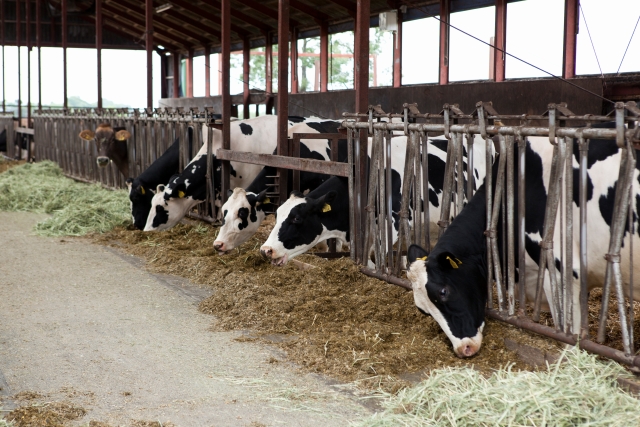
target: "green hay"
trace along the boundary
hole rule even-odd
[[[375,415],[369,419],[353,424],[359,426],[576,426],[623,426],[640,425],[640,406],[638,400],[617,387],[616,382],[618,377],[630,376],[621,366],[613,362],[600,362],[592,355],[574,348],[565,352],[559,362],[540,372],[512,371],[508,368],[498,370],[487,379],[471,368],[453,368],[433,370],[428,379],[413,388],[403,390],[394,396],[382,392],[384,412]]]
[[[125,190],[112,191],[104,189],[97,184],[88,184],[78,183],[63,176],[62,171],[55,163],[47,161],[19,166],[0,174],[0,210],[9,211],[19,211],[52,214],[52,217],[37,224],[35,228],[37,234],[48,236],[79,236],[96,232],[100,233],[108,231],[117,226],[130,223],[130,208],[127,194]]]

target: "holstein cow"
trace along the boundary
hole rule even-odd
[[[485,230],[486,226],[486,197],[483,185],[442,236],[428,257],[423,249],[413,245],[408,255],[409,263],[408,276],[412,282],[415,302],[420,310],[431,314],[438,322],[452,342],[457,355],[463,357],[475,354],[481,346],[487,281]],[[588,158],[587,206],[588,264],[588,290],[602,285],[605,279],[606,263],[604,256],[608,248],[619,164],[621,155],[615,141],[591,139],[589,147]],[[525,155],[525,204],[525,259],[527,300],[532,301],[535,295],[540,249],[553,149],[547,138],[528,138]],[[629,252],[631,246],[640,244],[640,230],[638,224],[640,205],[640,161],[637,152],[632,191],[636,202],[633,206],[634,228],[639,231],[632,235],[633,245],[624,244],[621,251],[621,269],[625,292],[627,292],[630,278]],[[580,282],[579,271],[579,227],[574,224],[573,249],[573,283],[574,307],[578,304]],[[578,170],[579,148],[574,140],[573,178],[574,182],[573,207],[575,219],[579,214]],[[561,226],[555,225],[554,248],[559,248]],[[544,292],[548,299],[551,295],[548,274],[544,283]],[[634,285],[634,298],[640,301],[640,283]],[[580,325],[579,310],[574,310],[573,325]],[[502,224],[498,222],[498,243],[502,240]],[[640,263],[633,266],[633,275],[640,275]],[[514,235],[518,239],[518,227],[514,223]],[[559,253],[556,254],[556,266],[560,267]],[[553,318],[558,319],[551,305]],[[515,185],[515,196],[517,200],[518,189]],[[609,123],[598,127],[612,127]],[[627,229],[624,237],[629,238]]]
[[[271,167],[265,167],[246,189],[237,188],[231,192],[227,201],[222,207],[223,217],[223,224],[214,243],[214,248],[221,253],[229,251],[248,241],[257,231],[260,225],[266,216],[264,209],[266,197],[266,189],[271,182],[267,177],[276,175],[276,169]],[[323,160],[330,160],[331,156],[330,141],[323,139],[301,139],[300,158]],[[327,121],[300,123],[288,129],[290,137],[293,133],[336,133],[342,122],[338,121],[326,120]],[[311,191],[331,177],[329,175],[300,171],[300,190],[304,193]],[[346,140],[339,140],[339,146],[338,161],[346,161],[347,153]],[[292,185],[292,178],[287,182]]]
[[[206,164],[207,146],[206,141],[201,149],[186,167],[183,172],[167,184],[162,191],[158,191],[153,198],[151,208],[144,230],[148,231],[169,229],[184,217],[191,208],[205,200],[206,196]],[[276,146],[277,136],[277,117],[273,115],[267,115],[249,119],[230,122],[230,130],[231,146],[234,150],[258,153],[272,153]],[[243,187],[249,184],[260,171],[262,166],[246,163],[231,162],[231,187]],[[213,154],[216,198],[219,198],[221,170],[221,164]],[[214,152],[222,146],[222,131],[213,128],[213,135],[212,148]],[[317,118],[306,118],[295,116],[290,116],[288,121],[289,127],[306,120],[320,120]]]
[[[79,134],[80,138],[89,141],[95,140],[98,153],[98,156],[96,160],[99,167],[106,167],[110,160],[114,162],[116,166],[125,178],[129,178],[129,169],[128,160],[127,141],[132,135],[122,127],[112,127],[107,123],[103,123],[98,126],[94,132],[90,130],[86,129]]]
[[[151,208],[152,200],[158,185],[167,183],[173,175],[177,173],[179,164],[179,140],[177,137],[174,142],[167,150],[136,178],[128,178],[126,182],[129,190],[129,194],[133,223],[136,228],[141,230],[145,228],[148,216]]]
[[[323,227],[307,228],[300,228],[296,224],[306,221],[306,216],[314,217],[312,221],[318,221],[317,217],[323,218],[323,214],[311,209],[296,208],[297,219],[292,218],[292,209],[311,197],[311,193],[302,199],[294,194],[277,210],[276,223],[268,239],[261,248],[261,253],[272,260],[275,265],[283,265],[292,258],[305,252],[318,243],[334,236],[335,232]],[[429,202],[431,218],[434,222],[439,220],[442,203],[447,140],[436,139],[430,142],[428,159],[429,169]],[[392,240],[396,242],[399,226],[399,212],[401,208],[402,171],[405,163],[406,146],[407,136],[398,136],[391,139],[392,148],[391,152],[392,182],[391,189],[393,226],[392,231]],[[485,144],[481,137],[478,142],[473,144],[474,156],[474,174],[476,178],[476,184],[484,178]],[[348,221],[349,213],[347,204],[339,203],[340,212],[335,212],[336,208],[332,208],[333,215],[342,216],[346,222],[340,224],[341,239],[348,238]],[[295,234],[299,228],[301,235],[291,240],[296,242],[295,247],[289,247],[293,243],[284,244],[280,237]],[[312,192],[318,196],[322,196],[321,189],[332,190],[324,185]],[[462,180],[466,180],[466,164],[465,174]],[[340,197],[340,192],[335,195]]]

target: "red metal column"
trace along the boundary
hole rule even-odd
[[[186,98],[193,98],[193,59],[194,53],[193,49],[188,49],[188,56],[186,60]]]
[[[211,96],[210,85],[211,65],[210,67],[210,54],[211,54],[209,46],[205,46],[204,50],[205,60],[205,94],[206,98]]]
[[[356,24],[355,29],[355,46],[354,55],[355,69],[354,82],[356,98],[355,107],[357,113],[366,113],[368,109],[369,60],[370,0],[357,0]],[[359,146],[356,151],[355,188],[356,195],[355,202],[355,232],[354,241],[356,245],[356,259],[364,255],[364,226],[366,218],[366,212],[364,208],[367,200],[367,155],[368,133],[365,129],[359,132]]]
[[[41,64],[41,2],[36,0],[36,42],[37,46],[38,66],[38,109],[41,110],[42,108],[42,93]]]
[[[145,13],[146,39],[147,73],[147,108],[153,108],[153,66],[152,62],[153,56],[153,14],[154,10],[153,5],[153,0],[145,0]]]
[[[266,42],[265,51],[265,65],[266,87],[267,98],[266,105],[266,114],[273,114],[273,84],[272,77],[273,67],[272,36],[270,32],[266,32],[265,35]]]
[[[322,21],[320,28],[320,92],[327,92],[328,88],[329,73],[328,66],[328,24],[326,21]]]
[[[67,35],[68,31],[67,24],[67,0],[61,0],[62,10],[61,14],[62,30],[62,37],[63,59],[63,96],[64,98],[63,103],[64,109],[68,109],[68,96],[67,73]]]
[[[28,95],[27,104],[27,127],[30,127],[31,121],[31,33],[30,29],[31,23],[30,15],[31,9],[31,0],[27,0],[26,5],[26,36],[27,58],[27,82],[28,86],[27,91]]]
[[[278,6],[278,85],[277,108],[277,155],[288,155],[288,82],[289,38],[289,0],[279,0]],[[288,176],[287,171],[283,169],[279,169],[280,203],[283,203],[287,197],[287,180]]]
[[[250,90],[249,86],[250,72],[250,46],[248,38],[244,38],[243,41],[243,118],[247,120],[250,116]]]
[[[400,87],[402,84],[402,35],[402,13],[399,9],[397,12],[398,28],[397,32],[394,32],[393,43],[394,43],[393,58],[393,87]]]
[[[172,98],[179,98],[180,96],[179,92],[180,72],[179,73],[180,65],[180,60],[178,52],[172,52],[173,68],[173,75],[172,79],[173,81],[173,85]]]
[[[102,98],[102,59],[101,55],[102,47],[102,0],[96,0],[96,20],[95,18],[96,25],[96,41],[97,63],[97,108],[102,109],[103,105]]]
[[[18,58],[18,126],[22,126],[21,119],[22,119],[21,96],[21,32],[21,21],[20,4],[20,0],[16,0],[16,42]]]
[[[576,50],[579,13],[579,0],[565,0],[565,11],[564,34],[563,63],[563,78],[574,78],[576,71]]]
[[[5,89],[5,65],[4,67],[5,61],[5,30],[4,7],[4,1],[1,1],[0,8],[0,36],[2,47],[2,61],[3,65],[2,72],[2,89],[3,91],[2,96],[2,108],[3,112],[6,112]]]
[[[495,46],[499,49],[506,50],[507,0],[496,0],[495,34]],[[494,59],[494,64],[495,82],[501,82],[505,80],[505,54],[499,50],[495,49],[493,57]]]
[[[222,149],[230,149],[230,127],[231,105],[230,82],[230,52],[231,44],[230,40],[231,34],[231,0],[221,0],[221,31],[222,35],[221,40],[222,50],[219,62],[221,69],[222,91],[221,89],[222,101],[222,119],[223,123],[222,132]],[[225,203],[227,199],[227,193],[230,188],[230,162],[226,161],[221,161],[222,168],[221,173],[221,195],[222,203]]]
[[[449,0],[440,0],[440,37],[439,60],[439,84],[443,85],[449,83],[449,40],[450,28],[448,25],[450,21],[450,13]]]
[[[291,64],[290,62],[291,70],[291,94],[297,94],[299,89],[297,69],[298,55],[297,43],[298,37],[298,30],[294,27],[291,32]]]

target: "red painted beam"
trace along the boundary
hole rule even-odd
[[[250,47],[249,40],[245,38],[243,41],[243,118],[246,119],[250,117],[250,89],[249,85],[250,73]]]
[[[180,78],[180,58],[178,53],[174,51],[172,55],[173,67],[173,90],[172,92],[173,98],[179,98],[180,96],[179,90]]]
[[[26,35],[27,57],[27,123],[27,127],[30,127],[31,123],[31,28],[31,0],[26,0]]]
[[[329,71],[328,64],[328,26],[327,22],[323,22],[320,27],[320,92],[327,92],[328,88]]]
[[[22,126],[21,120],[22,118],[21,114],[22,110],[21,105],[21,48],[20,50],[21,42],[21,23],[20,0],[16,0],[15,4],[16,12],[16,46],[18,47],[17,51],[18,67],[18,125]],[[4,62],[3,67],[4,69]]]
[[[450,27],[447,25],[450,21],[450,7],[449,0],[440,0],[440,31],[439,54],[439,84],[443,85],[449,83],[449,41]]]
[[[63,59],[63,83],[64,109],[68,109],[68,95],[67,72],[67,38],[68,34],[67,17],[67,0],[61,0],[62,8],[62,37]]]
[[[298,50],[297,46],[298,36],[298,31],[294,28],[291,32],[291,44],[290,42],[291,50],[290,56],[291,76],[291,94],[297,94],[299,89],[298,74],[297,72],[298,68]]]
[[[5,64],[5,28],[4,5],[4,0],[0,5],[0,39],[2,46],[2,63]],[[5,88],[5,68],[3,65],[2,70],[2,86],[3,90],[2,97],[2,111],[6,113],[6,104],[5,97],[6,99]],[[8,152],[8,155],[11,155],[10,152]]]
[[[231,0],[222,0],[221,5],[222,51],[219,63],[221,64],[222,89],[221,93],[222,97],[222,118],[223,122],[222,133],[222,149],[230,149],[230,127],[231,105],[230,82],[230,64],[231,42]],[[230,163],[227,161],[222,161],[221,180],[221,196],[223,205],[226,202],[228,190],[230,189]]]
[[[574,78],[576,71],[576,54],[577,36],[579,17],[579,0],[565,0],[565,11],[564,34],[563,63],[563,78]]]
[[[205,46],[204,50],[205,62],[205,94],[206,98],[211,96],[210,83],[211,76],[210,55],[211,55],[210,48],[209,46]]]
[[[273,95],[273,81],[272,77],[273,69],[272,36],[270,32],[267,32],[265,35],[266,44],[265,49],[265,68],[266,86],[266,90],[267,96]],[[267,98],[266,114],[272,114],[272,98]]]
[[[41,64],[41,3],[42,2],[38,1],[36,3],[36,43],[38,54],[38,109],[42,110],[42,93]]]
[[[193,61],[194,53],[193,49],[188,49],[188,55],[186,61],[186,98],[193,98]]]
[[[288,94],[289,40],[289,21],[290,9],[289,0],[278,0],[278,7],[278,85],[277,108],[277,155],[289,155],[288,150]],[[279,199],[280,203],[284,202],[288,196],[287,191],[287,181],[288,175],[286,170],[279,169],[280,190]]]
[[[103,21],[102,12],[102,0],[96,0],[95,10],[96,12],[95,17],[96,39],[97,67],[97,87],[98,95],[97,106],[100,110],[103,108],[102,95],[102,40],[103,39],[102,34]]]
[[[496,0],[496,4],[495,9],[496,13],[495,22],[495,46],[499,49],[506,50],[506,36],[507,14],[507,0]],[[505,80],[505,56],[502,51],[495,49],[493,57],[494,59],[494,64],[495,82],[501,82]]]
[[[146,57],[147,61],[146,65],[147,71],[147,108],[153,108],[153,22],[154,20],[153,15],[154,13],[153,0],[145,0],[145,23],[146,29],[145,33],[146,43]]]
[[[403,84],[401,83],[402,77],[402,36],[403,32],[402,27],[402,13],[398,10],[397,14],[398,20],[398,29],[395,33],[394,31],[393,40],[394,45],[393,50],[393,87],[399,87]]]

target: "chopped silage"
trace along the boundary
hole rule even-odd
[[[640,406],[638,400],[620,389],[616,384],[617,378],[631,375],[615,362],[600,362],[596,357],[574,347],[565,351],[559,361],[538,372],[512,371],[509,367],[498,370],[488,378],[472,368],[450,368],[433,370],[427,379],[414,387],[404,389],[395,395],[382,393],[384,411],[354,425],[383,427],[390,426],[454,426],[458,427],[485,426],[620,426],[640,425]]]
[[[48,236],[79,236],[96,232],[100,233],[108,231],[117,226],[130,223],[130,208],[126,190],[111,191],[104,189],[97,184],[86,184],[76,182],[63,176],[62,171],[55,163],[47,161],[18,166],[0,174],[0,210],[9,211],[20,211],[53,214],[51,217],[37,224],[35,228],[37,234]]]

